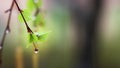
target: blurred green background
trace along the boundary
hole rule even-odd
[[[74,22],[71,17],[70,10],[68,7],[70,5],[68,4],[69,0],[44,0],[43,10],[45,11],[45,26],[41,28],[40,26],[39,30],[42,32],[51,31],[48,35],[47,39],[46,40],[42,42],[38,42],[39,49],[39,53],[38,54],[34,54],[34,52],[33,45],[29,44],[28,43],[27,36],[27,32],[24,23],[19,23],[19,22],[17,17],[18,13],[15,6],[13,12],[10,27],[11,25],[11,33],[9,33],[6,37],[4,44],[4,47],[2,55],[2,64],[0,64],[0,68],[73,68],[72,66],[74,65],[75,59],[74,55],[76,38],[77,38],[76,35],[77,30],[75,30],[76,26],[72,23]],[[99,37],[99,53],[98,51],[99,59],[99,64],[100,68],[120,68],[120,22],[120,0],[104,0],[102,6],[102,8],[100,16],[98,20],[100,23],[98,29],[99,27]],[[0,39],[2,38],[3,32],[6,26],[8,16],[7,12],[5,15],[4,11],[8,9],[11,3],[11,0],[1,0],[0,7]],[[22,0],[18,0],[18,2],[21,8],[24,8],[25,6],[26,1]],[[28,23],[34,32],[37,28],[32,27],[32,23]],[[27,45],[31,45],[27,48],[26,47]]]

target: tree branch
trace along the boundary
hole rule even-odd
[[[14,2],[13,0],[10,8],[11,9],[6,10],[5,13],[10,12],[9,15],[6,28],[5,28],[2,39],[0,43],[0,64],[2,64],[2,52],[4,43],[7,33],[11,32],[10,31],[10,23],[12,12],[14,4]]]
[[[7,33],[11,32],[10,31],[10,24],[12,12],[14,4],[15,3],[17,7],[17,8],[21,15],[23,19],[27,29],[28,33],[33,34],[35,34],[33,32],[28,25],[26,20],[25,19],[25,18],[22,12],[23,12],[20,8],[17,2],[15,1],[17,0],[13,0],[11,5],[10,9],[6,10],[5,13],[10,12],[9,15],[6,28],[5,27],[4,33],[2,39],[2,41],[0,43],[0,52],[1,50],[2,52],[4,43]],[[38,49],[34,41],[33,43],[35,50],[35,52],[38,52]]]
[[[13,0],[15,3],[18,9],[18,10],[20,13],[23,19],[27,29],[28,33],[33,34],[35,34],[33,32],[28,25],[26,20],[25,19],[25,18],[17,2],[15,1],[17,0]],[[38,51],[38,49],[34,41],[33,44],[35,49],[35,53],[39,52]]]
[[[12,12],[14,4],[14,0],[11,5],[10,9],[9,9],[6,11],[4,12],[6,12],[10,11],[8,19],[6,28],[5,28],[4,32],[1,43],[0,44],[0,50],[2,50],[4,43],[5,37],[6,39],[6,34],[10,32],[10,24]]]
[[[26,21],[21,9],[20,8],[17,2],[15,1],[17,0],[14,0],[15,4],[16,4],[17,8],[21,15],[23,19],[27,29],[28,33],[31,33],[32,35],[33,32],[30,28],[27,23],[27,21]]]

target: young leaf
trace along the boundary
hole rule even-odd
[[[34,11],[32,10],[36,9],[36,7],[41,7],[42,5],[42,0],[28,0],[27,3],[27,7],[29,11]]]
[[[38,40],[37,36],[34,34],[29,34],[29,40],[30,44],[32,42],[37,42]]]
[[[28,10],[24,10],[22,13],[25,18],[26,21],[30,21],[33,20],[32,16],[29,15],[31,15],[29,11]],[[20,13],[18,16],[18,18],[20,22],[24,22],[23,18],[22,17]]]
[[[33,11],[36,7],[34,3],[34,0],[27,0],[27,7],[29,11]]]
[[[43,26],[45,22],[44,18],[42,14],[38,14],[35,19],[34,22],[34,26],[40,25]]]
[[[38,0],[37,4],[40,8],[42,5],[42,0]]]
[[[39,41],[42,41],[46,40],[47,37],[49,32],[45,32],[47,33],[36,34],[37,37]]]

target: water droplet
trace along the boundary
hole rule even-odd
[[[36,55],[38,53],[38,49],[35,49],[34,52]]]
[[[7,35],[10,31],[8,28],[6,31],[6,33]]]
[[[36,54],[39,52],[37,51],[33,52]]]
[[[2,46],[0,46],[0,51],[2,48]]]

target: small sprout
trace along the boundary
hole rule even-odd
[[[19,10],[20,12],[18,16],[18,20],[22,23],[26,22],[23,20],[23,18],[24,15],[25,20],[30,22],[31,21],[33,20],[31,15],[30,11],[27,10],[27,9],[21,10],[22,9]],[[20,14],[23,14],[23,16],[22,15]]]
[[[41,11],[39,10],[38,10],[38,12],[37,10],[35,14],[36,18],[33,22],[34,22],[34,26],[44,26],[45,25],[45,21],[44,16],[42,13],[37,13]]]
[[[35,33],[39,41],[43,41],[46,40],[46,39],[48,35],[51,31],[47,32],[41,33]]]
[[[35,48],[34,53],[37,54],[38,53],[38,49]]]
[[[7,13],[12,10],[10,9],[9,9],[4,12]]]
[[[29,40],[30,44],[32,42],[37,42],[38,40],[38,39],[35,34],[29,34]]]

